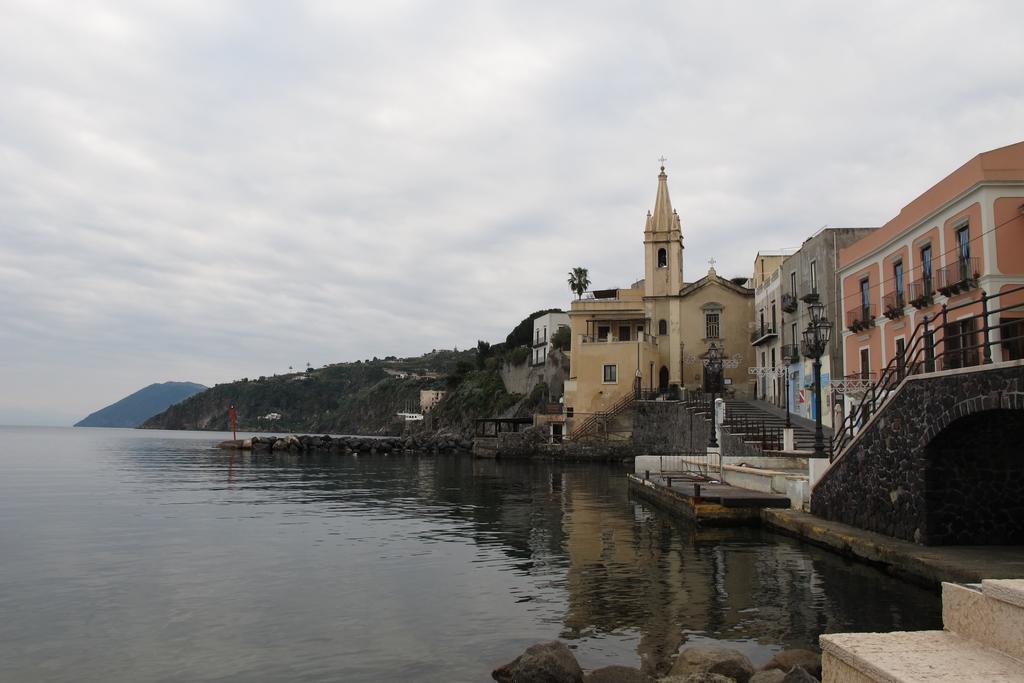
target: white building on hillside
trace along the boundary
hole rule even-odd
[[[551,348],[551,336],[562,327],[569,327],[570,323],[568,313],[557,311],[542,315],[534,319],[533,326],[531,365],[543,365]]]

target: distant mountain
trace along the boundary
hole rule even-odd
[[[91,414],[73,426],[78,427],[118,427],[133,428],[139,426],[148,419],[164,411],[171,406],[207,389],[204,385],[188,382],[166,382],[161,384],[152,384],[106,407]]]

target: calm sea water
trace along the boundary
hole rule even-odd
[[[938,628],[941,616],[938,597],[798,541],[754,530],[692,530],[629,498],[622,470],[611,467],[481,461],[466,457],[234,455],[212,448],[224,435],[91,429],[0,428],[0,681],[486,681],[491,670],[541,639],[569,640],[585,669],[614,663],[655,668],[684,643],[716,641],[742,649],[758,664],[783,647],[813,647],[822,632]]]

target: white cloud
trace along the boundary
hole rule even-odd
[[[0,320],[1,422],[84,414],[153,381],[176,379],[209,383],[301,366],[500,339],[528,311],[569,302],[564,273],[575,264],[589,266],[595,286],[625,285],[640,276],[643,219],[654,199],[657,156],[667,154],[673,200],[684,222],[687,274],[700,275],[713,255],[723,275],[747,274],[757,249],[796,245],[821,225],[879,225],[931,184],[980,151],[1021,140],[1024,94],[1016,87],[1024,61],[1016,3],[865,3],[841,9],[818,3],[590,3],[574,6],[542,2],[208,3],[172,2],[0,3]]]

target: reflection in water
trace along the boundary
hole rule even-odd
[[[583,667],[642,662],[647,671],[663,670],[682,642],[725,641],[762,663],[781,647],[813,647],[820,632],[938,628],[938,597],[794,540],[751,529],[695,530],[629,499],[622,470],[604,467],[474,460],[464,457],[250,455],[211,450],[217,436],[105,430],[0,430],[5,443],[0,481],[0,557],[1,680],[77,680],[206,679],[243,680],[479,680],[534,641],[558,637],[572,641]]]

